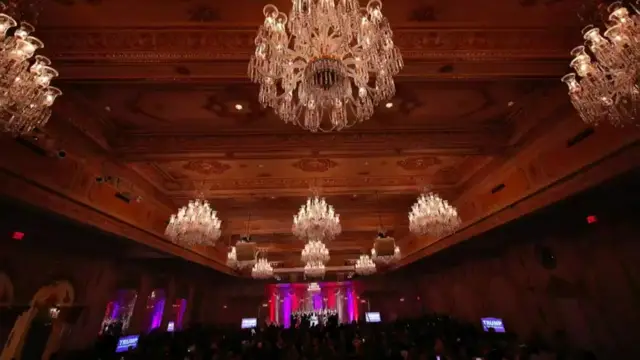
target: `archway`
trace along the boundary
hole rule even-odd
[[[60,336],[64,327],[57,319],[61,308],[71,306],[75,299],[75,292],[71,284],[67,281],[57,281],[39,289],[31,300],[29,309],[19,316],[15,323],[0,357],[0,360],[10,360],[14,358],[21,358],[24,349],[29,352],[38,351],[43,359],[48,359],[50,355],[58,349]],[[31,344],[25,346],[27,342]]]

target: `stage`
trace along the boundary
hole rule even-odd
[[[325,325],[331,322],[342,323],[357,321],[359,316],[357,302],[357,298],[353,282],[343,282],[295,283],[269,285],[267,290],[269,297],[269,321],[286,327],[299,326]]]

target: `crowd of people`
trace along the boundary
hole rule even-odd
[[[436,360],[590,360],[596,359],[592,352],[570,348],[563,333],[558,333],[549,344],[536,338],[524,343],[513,334],[505,333],[485,332],[470,324],[466,324],[445,316],[432,315],[410,320],[371,324],[365,323],[339,324],[331,322],[326,325],[310,326],[306,323],[286,329],[275,325],[266,325],[253,329],[224,329],[194,325],[182,331],[174,332],[153,332],[141,337],[136,348],[120,353],[114,352],[119,334],[104,334],[96,344],[95,348],[75,355],[67,354],[64,358],[88,360],[94,359],[109,360],[260,360],[322,360],[327,359]]]

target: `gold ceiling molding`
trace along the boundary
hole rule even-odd
[[[39,32],[51,56],[54,61],[95,59],[105,61],[139,62],[170,61],[232,60],[245,61],[254,51],[255,28],[178,27],[138,28],[44,28]],[[568,57],[567,51],[575,41],[575,33],[564,29],[524,28],[517,29],[509,28],[484,29],[480,28],[393,28],[396,45],[401,49],[405,60],[463,60],[484,61],[507,59],[540,58],[550,59],[555,58],[564,59]]]

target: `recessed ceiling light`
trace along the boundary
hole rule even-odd
[[[105,111],[110,112],[111,110],[110,106],[105,106]]]
[[[385,105],[386,108],[392,108],[394,104],[391,102],[387,102]]]
[[[240,104],[235,104],[235,109],[239,111],[243,109],[243,106]]]
[[[513,101],[509,101],[507,105],[509,106],[507,107],[510,107],[514,105],[515,103]]]
[[[265,166],[263,164],[259,164],[258,166],[259,168],[263,168]]]

